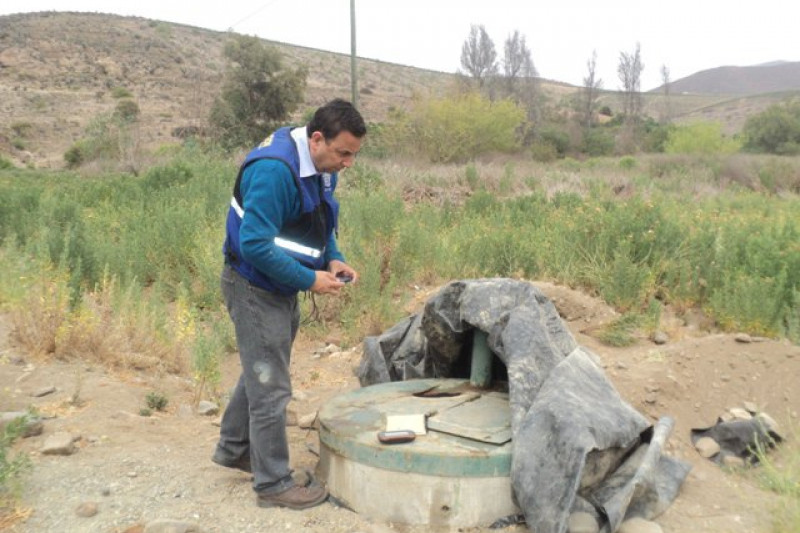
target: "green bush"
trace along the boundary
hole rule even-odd
[[[540,133],[540,142],[551,145],[556,151],[559,158],[564,157],[569,151],[571,147],[570,139],[567,132],[554,126],[550,126],[543,129]]]
[[[744,146],[746,150],[757,152],[763,152],[781,155],[795,155],[800,154],[800,101],[795,101],[773,105],[761,113],[748,118],[743,128],[742,133],[746,140]]]
[[[178,162],[174,162],[166,166],[159,166],[150,168],[140,182],[144,191],[156,191],[185,184],[192,179],[193,173],[186,163]]]
[[[581,151],[589,156],[596,157],[611,155],[614,151],[615,145],[615,141],[612,135],[604,128],[598,127],[586,130],[584,133]]]
[[[82,165],[86,160],[86,151],[83,143],[77,142],[70,147],[64,154],[64,158],[68,168],[73,169]]]
[[[132,93],[126,88],[121,86],[117,86],[112,89],[111,92],[112,97],[116,99],[127,98],[132,97]]]
[[[465,178],[468,185],[470,189],[474,191],[478,189],[479,185],[479,174],[477,169],[474,164],[470,164],[465,167]]]
[[[148,393],[145,397],[145,401],[147,408],[158,411],[164,411],[169,403],[168,398],[164,394],[159,392],[154,391]]]
[[[9,168],[14,168],[14,166],[12,162],[8,159],[1,155],[0,156],[0,170],[11,169]]]
[[[530,153],[533,160],[545,163],[553,161],[558,158],[558,152],[555,146],[549,142],[539,141],[534,141],[530,147]]]
[[[708,154],[725,154],[738,152],[741,146],[738,141],[725,137],[719,124],[707,122],[699,122],[685,126],[679,126],[669,132],[665,147],[665,153]]]
[[[115,107],[114,113],[114,117],[125,122],[131,122],[136,120],[140,113],[140,109],[138,105],[134,100],[126,98],[120,100]]]
[[[518,149],[519,145],[517,134],[524,120],[524,110],[509,100],[491,101],[477,93],[470,93],[448,98],[423,100],[417,101],[406,119],[406,123],[399,126],[399,130],[407,133],[406,143],[425,155],[432,162],[452,163],[469,161],[481,155],[494,152],[512,152]]]
[[[281,53],[277,48],[267,45],[258,37],[232,34],[233,38],[225,44],[223,52],[229,63],[222,89],[211,108],[209,121],[222,147],[229,149],[245,146],[251,147],[262,141],[266,134],[282,124],[297,108],[303,100],[306,84],[307,70],[303,65],[291,70],[285,67]]]

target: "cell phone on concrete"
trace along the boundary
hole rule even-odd
[[[379,442],[386,444],[394,444],[411,442],[416,438],[416,432],[409,430],[395,430],[391,431],[380,431],[377,435]]]

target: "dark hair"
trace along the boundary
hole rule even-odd
[[[327,103],[323,106],[317,109],[307,126],[307,133],[309,137],[316,131],[320,131],[326,140],[333,139],[343,131],[347,131],[356,137],[361,138],[366,134],[367,130],[364,120],[360,113],[350,102],[337,98]]]

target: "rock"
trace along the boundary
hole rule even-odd
[[[669,340],[669,336],[664,332],[659,330],[654,333],[652,339],[655,344],[660,345],[666,344]]]
[[[713,439],[709,437],[702,437],[695,443],[695,447],[698,452],[702,457],[706,458],[710,458],[716,455],[720,451],[720,447],[718,443]]]
[[[740,468],[745,466],[745,461],[740,457],[736,455],[732,454],[727,454],[722,457],[722,465],[729,467],[736,468]]]
[[[758,412],[758,408],[756,404],[753,402],[746,401],[742,403],[745,410],[752,414],[756,414]]]
[[[749,335],[745,333],[739,333],[734,336],[736,342],[743,343],[751,343],[753,338]]]
[[[732,408],[728,410],[735,420],[748,420],[752,419],[752,415],[746,409],[740,408]]]
[[[192,523],[169,519],[156,519],[146,524],[142,533],[202,533],[202,529],[197,525]]]
[[[13,412],[6,412],[0,413],[0,430],[4,429],[7,424],[17,419],[25,417],[26,419],[20,435],[25,438],[41,435],[43,431],[43,422],[39,417],[26,412],[17,411]]]
[[[341,351],[341,349],[338,345],[334,344],[329,344],[320,352],[323,353],[330,354]]]
[[[568,533],[599,533],[599,526],[595,518],[592,514],[584,512],[575,512],[570,515],[568,521]]]
[[[782,438],[785,438],[780,429],[779,425],[772,417],[767,414],[762,412],[756,415],[755,418],[763,424],[764,428]]]
[[[53,393],[57,390],[55,386],[48,386],[43,388],[42,388],[35,391],[31,393],[32,398],[33,397],[42,397]]]
[[[312,412],[299,417],[297,423],[300,428],[307,429],[313,428],[317,417],[317,411]]]
[[[75,515],[86,518],[94,516],[98,513],[99,509],[98,504],[94,502],[84,502],[79,505],[75,510]]]
[[[663,529],[657,523],[637,517],[635,517],[624,521],[617,530],[617,533],[663,533]]]
[[[209,401],[204,400],[199,402],[197,410],[198,414],[205,416],[213,416],[219,414],[219,407],[216,403]]]
[[[41,451],[42,455],[71,455],[77,450],[74,444],[75,438],[67,432],[58,432],[51,435],[47,438],[42,446]]]

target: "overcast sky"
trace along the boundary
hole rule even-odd
[[[789,2],[774,0],[751,2],[720,2],[708,0],[672,0],[664,3],[645,0],[555,0],[544,2],[513,0],[403,0],[388,2],[377,0],[356,0],[357,55],[363,57],[447,72],[459,71],[461,47],[473,25],[483,25],[495,44],[498,58],[502,58],[504,40],[516,29],[525,37],[540,76],[581,86],[589,57],[597,50],[597,71],[606,89],[615,90],[621,86],[616,71],[621,52],[632,53],[640,42],[643,63],[642,90],[648,90],[661,85],[661,65],[667,65],[672,81],[704,69],[728,65],[745,66],[780,60],[800,61],[800,31]],[[182,2],[163,0],[0,0],[0,15],[36,11],[85,11],[138,16],[222,31],[231,30],[268,39],[343,53],[350,53],[350,0],[237,0]]]

